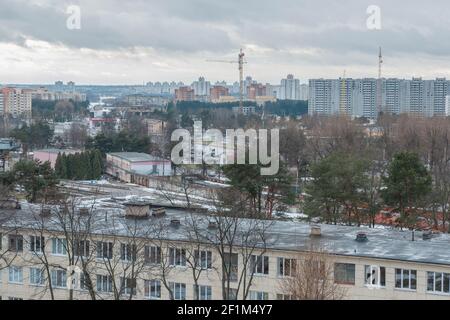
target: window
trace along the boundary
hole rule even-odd
[[[97,275],[97,291],[100,292],[112,292],[112,280],[111,276],[103,275]]]
[[[252,300],[268,300],[268,294],[267,292],[257,291],[250,291],[249,299]]]
[[[193,288],[196,295],[197,298],[198,296],[198,300],[212,300],[212,290],[211,286],[196,285],[195,284]]]
[[[334,268],[334,273],[335,283],[342,284],[350,285],[354,285],[355,283],[355,265],[353,264],[335,263]]]
[[[417,272],[416,270],[400,269],[396,269],[395,272],[395,287],[398,288],[403,289],[416,290]]]
[[[296,266],[297,262],[296,259],[291,259],[279,257],[277,266],[278,270],[277,272],[278,276],[291,277],[295,275],[296,271]]]
[[[251,255],[250,258],[250,273],[252,273],[258,275],[268,275],[269,273],[269,257],[265,256],[261,256]]]
[[[175,300],[186,300],[186,285],[183,283],[178,283],[170,282],[169,285],[171,289],[173,296]]]
[[[109,242],[100,242],[100,240],[97,244],[96,248],[97,250],[97,258],[102,259],[112,259],[113,255],[113,243]]]
[[[57,255],[66,255],[67,251],[66,252],[67,243],[66,239],[53,238],[52,241],[52,254]]]
[[[294,300],[294,297],[292,295],[286,294],[277,294],[276,297],[277,300]]]
[[[237,281],[238,277],[238,254],[234,253],[230,254],[225,252],[224,257],[223,266],[224,270],[223,271],[225,279],[228,280],[228,276],[230,281]]]
[[[31,286],[32,285],[44,285],[45,279],[45,274],[43,269],[37,268],[30,268],[30,277],[29,277]]]
[[[121,247],[121,260],[124,261],[128,262],[132,262],[136,261],[136,255],[137,249],[135,244],[123,244],[122,242]]]
[[[161,262],[161,248],[158,246],[146,246],[145,249],[145,257],[146,263],[151,264],[160,264]]]
[[[376,266],[372,266],[366,265],[365,268],[365,284],[368,285],[385,287],[386,285],[386,272],[385,267]]]
[[[9,250],[15,252],[22,252],[23,250],[23,236],[21,235],[9,235]]]
[[[74,252],[75,256],[84,257],[89,257],[89,247],[90,243],[87,239],[86,241],[82,240],[83,241],[77,241],[75,244],[74,248]]]
[[[173,248],[169,248],[169,265],[174,266],[186,266],[186,253],[185,249]]]
[[[91,284],[89,283],[91,280],[87,275],[87,273],[83,272],[81,273],[80,274],[80,290],[89,290]]]
[[[230,287],[227,295],[228,297],[227,301],[228,300],[237,300],[238,294],[238,293],[237,289],[231,288]]]
[[[121,277],[121,293],[123,293],[127,295],[136,295],[136,279],[130,278],[125,278]]]
[[[161,284],[160,280],[145,280],[145,286],[144,284],[145,290],[145,295],[147,298],[156,299],[160,299],[161,297]]]
[[[44,237],[38,236],[30,236],[30,250],[33,252],[38,253],[42,253],[44,249]]]
[[[429,292],[444,293],[450,293],[450,274],[448,273],[431,272],[427,272],[427,291]]]
[[[12,296],[8,297],[8,300],[16,301],[17,300],[23,300],[23,298],[15,297],[10,297]]]
[[[55,288],[66,288],[67,286],[67,277],[66,270],[52,270],[51,272],[51,276],[52,286]]]
[[[210,251],[200,250],[195,250],[194,253],[195,265],[200,268],[205,270],[207,269],[211,269],[212,267],[212,252]]]
[[[9,269],[9,282],[18,284],[22,284],[23,282],[23,271],[22,267],[12,266],[10,266]]]

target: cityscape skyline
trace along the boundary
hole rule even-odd
[[[197,0],[192,2],[168,1],[164,3],[135,1],[124,5],[116,1],[99,1],[95,3],[81,0],[75,2],[46,0],[22,1],[4,0],[0,21],[0,67],[2,71],[1,83],[51,83],[60,77],[80,83],[96,85],[133,84],[151,81],[189,81],[198,77],[200,73],[208,79],[231,82],[237,80],[237,67],[206,62],[210,59],[235,59],[240,48],[245,49],[247,62],[244,72],[271,84],[283,75],[292,73],[303,79],[340,77],[345,70],[350,78],[377,77],[378,46],[382,46],[385,59],[383,75],[387,77],[409,78],[422,76],[425,80],[440,77],[450,78],[450,68],[446,67],[450,52],[445,37],[449,30],[446,20],[449,10],[442,0],[423,11],[419,1],[398,1],[394,4],[385,0],[376,3],[381,10],[381,30],[368,30],[366,23],[370,1],[349,1],[345,6],[335,1],[326,1],[318,5],[311,1],[296,1],[286,0],[281,3],[249,1],[238,6],[242,9],[235,13],[236,2],[214,3]],[[67,9],[72,4],[79,6],[81,24],[79,31],[66,28]],[[323,10],[330,11],[332,15],[321,14]]]

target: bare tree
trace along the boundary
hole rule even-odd
[[[333,256],[321,249],[315,249],[311,248],[311,250],[300,255],[297,259],[293,260],[293,267],[291,264],[291,276],[283,278],[280,282],[280,286],[283,294],[293,300],[340,300],[344,298],[346,294],[346,290],[334,282],[334,261]]]
[[[247,300],[251,288],[256,271],[255,262],[261,259],[266,252],[268,237],[267,231],[272,223],[270,220],[245,219],[246,213],[249,209],[247,205],[247,199],[242,196],[239,192],[227,190],[229,191],[222,191],[220,200],[215,203],[215,213],[210,217],[212,226],[208,231],[207,236],[209,244],[215,248],[215,252],[219,255],[221,267],[218,271],[221,279],[223,299],[227,300],[240,298],[243,300]]]

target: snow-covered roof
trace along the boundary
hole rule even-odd
[[[239,227],[243,230],[251,225],[267,228],[266,235],[266,241],[267,247],[274,250],[293,251],[308,251],[312,247],[319,247],[326,251],[337,255],[406,261],[421,263],[446,265],[450,267],[450,234],[437,234],[429,240],[422,240],[422,232],[415,231],[415,241],[412,241],[412,232],[380,228],[373,229],[367,228],[331,225],[321,225],[321,237],[310,237],[311,225],[307,223],[288,221],[265,221],[250,219],[240,219]],[[159,218],[151,217],[137,221],[139,228],[142,232],[141,237],[153,238],[152,233],[158,227],[159,233],[163,225],[165,239],[171,241],[189,241],[189,222],[192,217],[198,218],[200,229],[206,240],[215,231],[208,228],[208,224],[212,216],[185,210],[166,208],[166,216]],[[130,226],[134,226],[136,221],[125,218],[125,203],[109,198],[95,200],[95,204],[90,199],[78,205],[85,207],[93,208],[91,222],[93,234],[117,236],[125,237],[130,236]],[[41,207],[22,202],[22,210],[0,210],[0,225],[4,227],[19,227],[25,229],[35,229],[41,221],[39,214]],[[60,227],[55,218],[51,216],[45,220],[46,229],[57,233]],[[355,241],[357,234],[362,232],[366,233],[369,241],[363,242]],[[173,228],[170,222],[176,219],[182,223],[179,227]]]

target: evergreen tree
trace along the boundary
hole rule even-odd
[[[388,167],[388,176],[383,178],[386,187],[382,192],[382,197],[387,204],[394,205],[399,209],[401,216],[401,222],[410,226],[415,224],[415,218],[416,208],[424,204],[423,202],[428,194],[430,194],[432,186],[432,179],[430,174],[425,166],[421,161],[417,154],[409,152],[403,152],[395,155],[393,160]]]
[[[100,150],[94,150],[92,153],[92,162],[91,160],[92,166],[92,174],[94,179],[98,179],[101,177],[103,169],[103,165],[102,158]]]
[[[58,177],[62,178],[62,161],[61,157],[63,156],[59,152],[55,163],[55,173]]]

